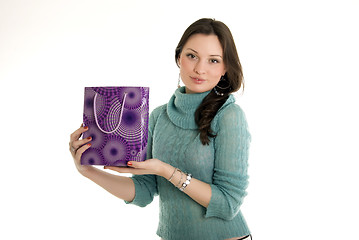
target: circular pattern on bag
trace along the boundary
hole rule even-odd
[[[146,135],[147,127],[148,115],[146,114],[142,114],[140,110],[140,109],[131,110],[125,109],[124,108],[123,112],[121,124],[119,128],[116,132],[116,134],[122,136],[122,137],[127,139],[128,142],[141,146],[143,141],[147,141],[147,133]]]
[[[118,136],[112,136],[114,135],[106,137],[105,143],[102,149],[102,153],[108,165],[115,165],[117,164],[115,163],[128,161],[129,157],[129,147],[126,141],[122,138]]]
[[[141,150],[141,145],[131,145],[130,148],[130,161],[142,161],[146,159],[147,148],[146,147],[142,149]]]
[[[103,158],[100,153],[97,149],[95,149],[89,148],[91,149],[87,149],[83,154],[81,158],[81,164],[84,165],[104,165],[106,164]]]
[[[127,109],[134,109],[139,108],[142,104],[143,106],[143,99],[145,99],[144,95],[145,95],[143,90],[141,89],[143,88],[129,87],[124,87],[120,89],[119,90],[119,95],[121,102],[122,103],[125,92],[127,93],[124,107]]]
[[[110,97],[98,94],[97,93],[96,101],[97,102],[93,104],[96,104],[96,114],[97,120],[99,123],[99,124],[104,122],[111,106],[111,99]],[[94,100],[95,102],[95,99]]]
[[[111,101],[109,110],[105,119],[101,121],[101,125],[99,122],[99,124],[103,130],[108,131],[112,131],[116,129],[119,124],[121,120],[120,117],[121,117],[121,113],[122,105],[118,98],[117,97],[113,97]]]

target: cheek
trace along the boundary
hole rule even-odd
[[[180,64],[181,70],[188,71],[192,68],[192,64],[189,60],[185,58],[181,58]]]
[[[218,79],[219,80],[221,76],[225,74],[225,72],[224,67],[220,66],[217,67],[212,69],[211,74],[214,79]]]
[[[218,84],[220,80],[220,76],[216,75],[218,76],[215,76],[212,82],[213,87],[217,85]]]

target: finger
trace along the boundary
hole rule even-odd
[[[84,132],[88,130],[88,127],[86,126],[84,127],[82,126],[79,128],[70,135],[70,142],[72,142],[78,140],[82,134]]]
[[[78,149],[75,154],[76,159],[77,158],[81,158],[81,156],[85,151],[91,147],[91,143],[87,143],[89,144],[86,144]]]
[[[77,140],[73,142],[72,143],[70,147],[70,148],[74,147],[72,148],[77,149],[83,145],[91,141],[92,139],[92,137],[87,137],[87,138],[79,140]]]
[[[122,167],[110,166],[106,166],[103,168],[112,170],[123,173],[131,173],[135,174],[139,173],[144,174],[150,174],[151,172],[151,171],[148,167],[148,165],[146,161],[139,162],[135,161],[128,161],[127,164],[128,167]]]
[[[129,161],[128,163],[127,161],[127,166],[128,166],[132,168],[143,169],[147,169],[148,166],[146,161],[139,162],[135,161]]]

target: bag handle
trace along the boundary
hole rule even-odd
[[[98,93],[95,94],[94,99],[94,105],[93,103],[94,109],[94,113],[95,121],[97,126],[103,133],[110,134],[116,131],[119,127],[121,123],[122,117],[125,101],[127,94],[127,92],[125,92],[124,95],[121,108],[121,111],[118,124],[116,128],[114,130],[110,131],[106,131],[101,128],[98,122],[96,110],[96,101]]]

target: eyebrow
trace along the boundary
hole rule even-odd
[[[209,55],[212,57],[219,57],[223,59],[224,58],[220,55]],[[190,50],[196,53],[197,55],[198,53],[198,52],[191,48],[187,48],[187,50]]]

